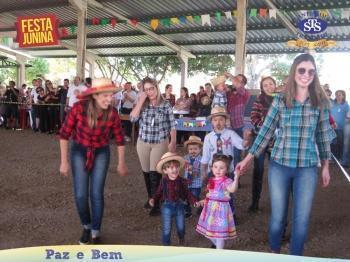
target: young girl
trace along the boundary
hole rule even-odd
[[[224,241],[227,239],[231,239],[236,237],[235,222],[234,224],[233,214],[229,204],[230,197],[230,193],[234,193],[238,187],[239,174],[237,173],[234,181],[226,176],[228,172],[231,160],[231,157],[221,154],[215,154],[213,157],[212,166],[212,170],[214,177],[209,178],[207,189],[209,191],[206,196],[206,199],[201,201],[201,204],[205,204],[196,228],[197,232],[210,239],[217,249],[224,249]]]

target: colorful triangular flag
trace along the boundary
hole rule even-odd
[[[277,16],[277,9],[269,9],[268,14],[269,12],[269,18],[275,18],[276,20]]]
[[[259,16],[262,17],[266,17],[267,13],[267,9],[266,8],[263,8],[259,9]]]
[[[159,24],[159,20],[157,19],[151,19],[150,23],[150,27],[154,30],[156,30],[158,28]]]
[[[233,20],[232,19],[232,12],[231,11],[227,11],[225,12],[224,12],[227,19]]]
[[[203,26],[207,25],[211,26],[210,15],[208,14],[203,14],[205,15],[201,15],[202,25]]]
[[[216,11],[215,14],[216,21],[219,23],[221,23],[221,16],[222,16],[220,11]]]
[[[175,25],[178,25],[180,22],[178,18],[177,17],[173,17],[172,19],[171,17],[171,23]]]

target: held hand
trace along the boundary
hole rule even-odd
[[[126,176],[128,174],[128,170],[125,164],[123,163],[124,164],[119,164],[117,168],[117,172],[118,172],[120,176]]]
[[[197,208],[200,206],[200,202],[195,202],[193,206]]]
[[[243,160],[237,164],[235,168],[235,172],[236,172],[240,175],[244,175],[248,167],[249,161],[248,161],[245,159]]]
[[[147,94],[145,92],[141,91],[140,93],[139,91],[139,101],[143,103],[146,99],[147,98]]]
[[[324,188],[328,186],[330,182],[330,179],[329,168],[324,167],[323,169],[322,167],[322,185]]]
[[[68,175],[69,170],[69,166],[68,162],[61,162],[59,171],[61,175],[67,177]]]
[[[176,143],[172,142],[170,142],[168,146],[168,148],[169,152],[176,153]]]
[[[154,199],[150,198],[152,199],[149,199],[149,205],[152,207],[154,207]]]
[[[200,204],[199,205],[203,207],[205,204],[205,200],[201,200],[198,202],[196,202]]]

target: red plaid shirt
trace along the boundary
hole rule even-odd
[[[86,112],[87,105],[87,101],[82,101],[75,103],[72,109],[66,119],[60,131],[60,139],[69,140],[69,139],[73,133],[73,140],[77,143],[87,148],[87,156],[86,167],[88,171],[92,168],[94,160],[94,150],[101,147],[105,146],[109,143],[110,133],[112,131],[114,135],[117,145],[120,146],[124,145],[124,137],[120,119],[116,109],[112,109],[109,114],[106,121],[102,120],[103,114],[101,113],[98,117],[97,124],[95,128],[91,129],[88,124],[88,120]]]
[[[167,200],[171,202],[176,202],[179,200],[186,200],[190,202],[192,204],[196,203],[196,199],[189,190],[188,187],[188,183],[187,179],[178,176],[175,180],[170,180],[167,175],[163,178],[162,178],[161,182],[158,187],[157,191],[153,197],[155,203],[159,202],[157,201],[163,202]]]
[[[233,128],[239,128],[244,126],[244,113],[246,104],[249,100],[250,94],[245,88],[237,88],[236,92],[231,91],[227,92],[227,112],[228,112],[230,116],[231,126]]]

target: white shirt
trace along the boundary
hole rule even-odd
[[[73,107],[74,103],[78,102],[79,99],[76,97],[88,88],[85,85],[81,84],[79,86],[75,86],[74,83],[72,86],[71,84],[68,90],[67,97],[68,99],[69,97],[69,102],[68,106],[71,107]]]
[[[113,99],[115,102],[115,103],[119,102],[117,103],[119,104],[115,104],[115,108],[119,111],[121,106],[121,101],[123,98],[123,96],[122,91],[120,91],[118,92],[113,95]]]
[[[127,99],[125,99],[125,94],[126,92],[123,93],[123,96],[124,102],[122,107],[125,108],[132,109],[136,103],[137,101],[137,93],[135,91],[131,90],[131,91],[127,93],[129,97],[134,101],[132,102],[131,102]]]
[[[221,133],[220,131],[221,136],[220,138],[222,142],[222,153],[228,156],[232,156],[232,160],[230,166],[229,172],[234,172],[234,163],[233,159],[234,155],[234,148],[241,149],[239,150],[244,150],[243,144],[243,140],[237,133],[232,130],[225,128]],[[208,164],[208,173],[211,169],[211,166],[213,158],[213,155],[217,153],[217,136],[214,130],[205,136],[203,147],[203,155],[201,161],[202,164]]]
[[[38,93],[36,92],[36,88],[38,87],[34,86],[33,87],[30,94],[33,99],[34,104],[36,104],[38,101]]]

